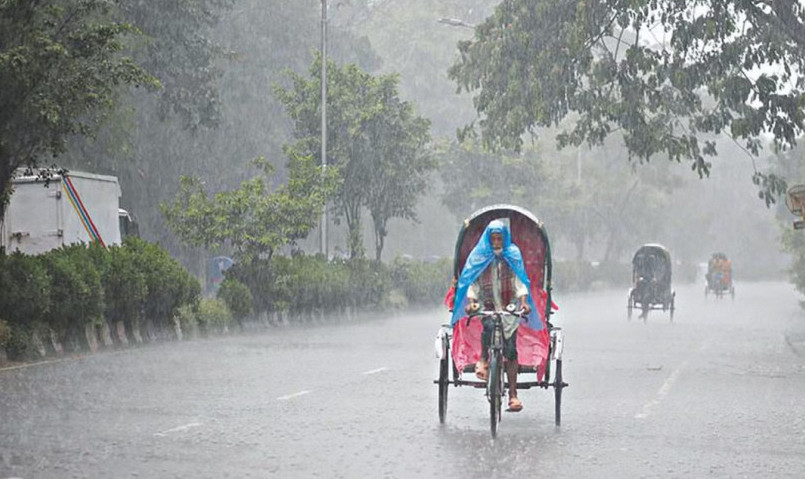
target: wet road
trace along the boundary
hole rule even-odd
[[[74,478],[373,477],[404,478],[572,477],[577,478],[630,477],[802,477],[805,466],[805,319],[792,286],[782,283],[736,284],[736,300],[705,299],[701,285],[677,287],[677,312],[672,324],[663,312],[651,312],[647,322],[626,320],[626,291],[559,296],[561,310],[557,320],[566,330],[565,375],[570,387],[565,390],[562,428],[553,428],[553,393],[537,389],[523,392],[524,412],[504,415],[498,440],[490,440],[483,390],[451,387],[447,425],[438,425],[433,337],[446,315],[440,311],[384,318],[338,326],[278,329],[256,335],[168,344],[0,372],[0,478]]]

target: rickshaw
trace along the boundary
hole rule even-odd
[[[671,287],[672,268],[670,254],[667,248],[659,244],[645,244],[638,249],[632,260],[633,272],[632,278],[633,284],[628,293],[627,314],[628,319],[632,319],[633,309],[641,308],[641,318],[645,321],[650,310],[656,310],[669,311],[671,321],[673,321],[675,306],[675,292]]]
[[[712,256],[708,263],[708,270],[706,274],[705,297],[711,292],[718,298],[723,298],[724,294],[729,293],[733,300],[735,296],[735,291],[732,278],[731,262],[724,253],[716,252]]]
[[[563,381],[562,367],[563,333],[561,328],[553,326],[549,318],[556,306],[551,299],[551,261],[549,240],[542,224],[531,212],[514,205],[494,205],[477,210],[462,223],[456,243],[453,269],[454,279],[459,278],[470,253],[491,221],[501,220],[508,224],[512,241],[521,251],[525,270],[531,286],[531,298],[542,323],[541,329],[533,329],[522,323],[518,325],[516,344],[519,369],[517,384],[518,391],[534,388],[554,389],[554,419],[556,426],[560,426],[562,389],[569,385]],[[492,437],[496,437],[502,416],[502,407],[505,384],[499,333],[494,335],[489,352],[489,373],[486,381],[464,377],[464,373],[474,373],[476,363],[480,357],[482,327],[479,314],[463,316],[453,327],[446,323],[438,330],[435,343],[436,355],[439,360],[439,378],[433,382],[438,385],[438,409],[440,424],[446,421],[449,388],[466,386],[483,389],[489,404],[490,429]],[[485,314],[499,317],[506,314],[515,314],[510,307],[507,311],[485,312]],[[449,298],[445,303],[451,308],[464,308],[460,304],[452,305]],[[455,292],[455,281],[450,291]]]

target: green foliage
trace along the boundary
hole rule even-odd
[[[217,247],[227,243],[236,249],[239,259],[247,259],[264,255],[270,258],[275,249],[305,237],[319,219],[327,193],[333,190],[337,180],[332,171],[323,182],[320,170],[309,157],[302,157],[291,153],[289,162],[290,176],[288,182],[271,192],[269,184],[273,168],[266,160],[259,159],[255,162],[263,168],[263,175],[243,182],[238,189],[217,193],[211,199],[200,182],[196,178],[183,177],[179,193],[171,204],[162,204],[162,211],[168,224],[183,241],[194,246]]]
[[[10,326],[4,321],[0,318],[0,348],[4,348],[8,342],[11,337],[12,331]]]
[[[349,231],[349,245],[351,257],[356,258],[363,254],[361,217],[364,206],[371,213],[376,241],[376,260],[380,258],[389,218],[416,220],[415,203],[427,185],[427,175],[436,165],[426,147],[430,140],[429,121],[416,115],[412,105],[398,98],[398,77],[394,75],[373,76],[352,63],[340,66],[327,60],[327,164],[336,166],[342,181],[332,200],[337,214],[345,218]],[[310,69],[308,78],[288,71],[294,88],[288,90],[275,86],[275,92],[294,123],[294,135],[297,141],[290,150],[321,160],[321,56],[317,57]]]
[[[0,309],[5,326],[4,343],[9,359],[18,359],[35,355],[35,349],[32,339],[32,333],[43,330],[50,305],[50,281],[42,262],[37,258],[17,253],[8,256],[0,254]]]
[[[800,230],[794,230],[789,227],[783,232],[783,245],[786,250],[792,254],[792,262],[789,271],[791,281],[799,292],[805,294],[805,237]]]
[[[254,301],[251,292],[246,285],[236,279],[227,277],[223,281],[217,293],[217,298],[225,303],[227,307],[231,312],[234,319],[241,321],[252,314],[254,307]]]
[[[163,119],[172,113],[179,116],[185,128],[194,129],[202,127],[209,128],[218,126],[220,119],[220,97],[217,84],[222,72],[217,62],[228,53],[209,38],[209,30],[219,22],[222,14],[230,9],[235,0],[163,0],[159,2],[135,2],[124,0],[115,0],[122,16],[138,28],[146,39],[144,47],[133,52],[137,62],[159,79],[163,87],[159,93],[159,114]]]
[[[102,279],[106,304],[105,316],[111,325],[119,321],[128,321],[134,324],[138,324],[142,318],[146,299],[148,295],[148,290],[146,282],[146,273],[141,270],[132,251],[128,248],[117,246],[111,246],[105,254],[105,268],[102,274]]]
[[[553,263],[552,276],[552,285],[556,291],[584,291],[589,290],[595,278],[595,271],[593,266],[587,261],[557,261]]]
[[[232,322],[232,314],[223,301],[216,299],[202,299],[199,305],[197,318],[199,326],[203,331],[207,332],[224,330]]]
[[[146,313],[163,330],[172,331],[174,316],[181,316],[180,307],[193,313],[197,309],[200,295],[200,284],[160,247],[137,238],[128,238],[123,246],[104,248],[94,245],[87,246],[78,244],[54,250],[39,256],[29,256],[19,253],[0,255],[0,309],[6,329],[3,335],[8,355],[13,359],[31,357],[37,353],[32,336],[48,337],[52,330],[60,342],[74,350],[86,347],[85,326],[99,326],[104,317],[112,328],[115,322],[123,321],[130,333],[140,326],[140,321]]]
[[[179,324],[182,331],[186,334],[190,333],[194,328],[198,326],[198,304],[192,305],[186,304],[179,307],[175,317]]]
[[[805,43],[805,10],[796,2],[772,2],[701,0],[682,2],[671,0],[606,1],[592,2],[504,0],[487,20],[476,28],[475,39],[458,43],[461,57],[448,72],[463,91],[476,92],[475,106],[481,117],[478,125],[486,146],[519,149],[522,145],[522,135],[572,119],[571,129],[558,135],[559,145],[600,144],[613,132],[620,132],[630,155],[644,162],[659,153],[675,161],[687,161],[700,176],[709,174],[711,164],[704,158],[716,155],[716,145],[711,135],[723,133],[744,141],[746,149],[756,155],[761,146],[760,134],[771,132],[778,147],[791,147],[805,125],[801,104],[805,93],[805,58],[801,53]],[[756,177],[767,205],[782,189],[778,178]]]
[[[392,287],[402,293],[409,305],[424,306],[430,306],[438,304],[442,301],[449,287],[452,274],[452,259],[445,258],[433,263],[420,262],[397,257],[389,266],[389,274]]]
[[[157,326],[168,330],[173,327],[173,319],[182,305],[197,303],[200,297],[201,287],[199,281],[191,275],[174,259],[162,248],[155,244],[149,243],[137,237],[128,237],[124,242],[124,247],[130,251],[131,259],[144,277],[147,292],[144,303],[144,309],[145,317],[153,321]]]
[[[257,312],[287,312],[294,316],[308,315],[313,311],[322,311],[327,314],[344,312],[348,308],[374,309],[382,304],[390,288],[390,275],[383,265],[364,259],[328,262],[320,255],[307,255],[299,254],[292,257],[276,256],[270,261],[262,260],[236,263],[226,274],[228,279],[235,279],[247,286],[254,300],[254,307]]]
[[[442,199],[445,205],[459,218],[466,217],[479,208],[490,204],[507,203],[522,205],[536,205],[539,198],[544,197],[550,174],[538,150],[528,150],[524,153],[505,152],[493,153],[482,150],[477,142],[468,140],[462,143],[448,145],[440,156],[441,163],[440,170],[445,187]]]
[[[101,284],[101,275],[93,259],[92,247],[88,247],[82,244],[77,244],[50,251],[41,257],[50,278],[50,310],[46,318],[47,325],[55,332],[61,343],[67,345],[76,350],[85,347],[84,326],[89,325],[99,325],[102,319],[105,305],[103,288]]]
[[[24,165],[34,165],[42,157],[64,153],[66,141],[71,135],[91,133],[96,128],[100,113],[113,106],[122,86],[131,85],[158,86],[158,82],[123,53],[128,38],[137,33],[129,24],[119,22],[111,3],[103,0],[84,0],[77,2],[54,0],[31,2],[13,0],[0,3],[0,198],[5,199],[13,170]],[[5,203],[0,201],[0,218],[4,215]]]
[[[3,314],[3,318],[10,326],[33,326],[43,321],[50,308],[49,300],[50,292],[50,281],[42,262],[37,258],[17,252],[11,255],[0,255],[0,310]]]

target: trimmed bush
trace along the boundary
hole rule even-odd
[[[214,331],[225,331],[232,320],[232,315],[226,306],[224,302],[217,299],[202,299],[199,305],[197,318],[199,327],[203,332],[208,333]]]
[[[83,245],[70,245],[51,251],[41,256],[50,279],[50,310],[46,317],[46,322],[62,344],[74,351],[88,348],[85,325],[99,325],[103,317],[104,305],[103,290],[101,284],[101,277],[96,267],[89,249]]]
[[[232,278],[225,278],[222,282],[217,294],[217,298],[223,301],[231,312],[234,320],[240,322],[252,314],[253,310],[253,298],[251,292],[248,287],[236,279]]]
[[[440,304],[449,287],[452,274],[452,261],[448,259],[442,259],[434,263],[429,263],[409,260],[398,257],[389,266],[389,276],[394,289],[400,291],[409,305],[424,306],[430,306]],[[391,303],[396,302],[392,296]]]
[[[0,306],[7,329],[5,341],[6,351],[9,359],[16,360],[35,356],[37,352],[32,340],[34,332],[45,331],[45,317],[50,307],[50,280],[41,260],[37,257],[27,256],[17,252],[8,256],[0,254]]]
[[[144,310],[145,318],[152,322],[153,326],[164,331],[173,331],[173,318],[178,314],[178,308],[184,305],[197,303],[200,297],[201,289],[199,281],[191,275],[173,258],[163,248],[135,237],[127,237],[123,246],[131,252],[133,262],[144,277],[147,293],[144,300]]]
[[[4,320],[0,319],[0,348],[4,348],[11,335],[11,328]]]
[[[118,322],[127,323],[133,327],[139,328],[143,317],[146,299],[148,295],[145,273],[139,269],[134,253],[126,247],[112,246],[108,250],[104,264],[105,268],[102,273],[103,283],[106,301],[105,316],[109,326],[113,331]]]

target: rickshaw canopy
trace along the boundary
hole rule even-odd
[[[636,252],[632,260],[633,270],[633,276],[636,280],[637,276],[649,274],[655,275],[657,279],[662,281],[670,285],[672,272],[672,267],[670,253],[667,248],[660,244],[653,243],[649,243],[641,246]]]

